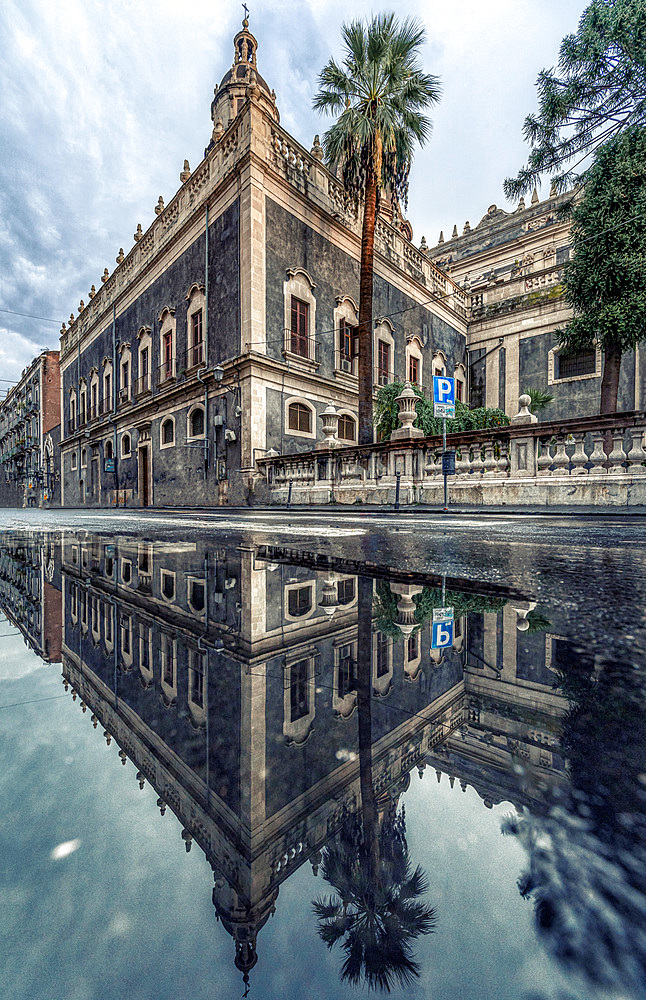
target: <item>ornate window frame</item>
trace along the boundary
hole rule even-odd
[[[298,654],[292,654],[285,662],[283,666],[284,688],[284,709],[283,734],[289,746],[302,746],[307,740],[312,730],[316,712],[316,686],[315,682],[317,654],[316,650],[310,648]],[[308,713],[297,720],[291,722],[291,700],[292,680],[291,671],[296,664],[307,660],[307,685]]]
[[[286,399],[284,406],[284,420],[285,426],[284,430],[286,435],[308,438],[314,441],[317,437],[317,424],[316,426],[317,417],[316,408],[313,403],[304,397],[300,396],[294,396]],[[290,406],[297,403],[304,405],[310,410],[312,419],[311,424],[312,430],[308,432],[294,429],[289,427],[289,414]]]
[[[187,359],[186,368],[190,369],[199,365],[206,365],[208,362],[205,356],[205,346],[206,304],[205,287],[203,283],[193,282],[190,287],[185,297],[188,304],[187,309],[186,327]],[[202,315],[202,330],[201,351],[196,350],[196,346],[193,342],[193,317],[200,311]]]
[[[207,584],[204,577],[189,575],[186,579],[187,606],[193,616],[199,619],[205,618],[206,608],[206,598]],[[201,611],[196,607],[191,600],[194,584],[197,584],[203,587],[204,602]]]
[[[358,327],[358,307],[353,298],[347,294],[343,296],[337,296],[335,300],[336,304],[333,314],[333,322],[335,343],[334,344],[334,371],[358,379],[358,355],[352,355],[349,370],[345,364],[341,350],[341,323],[343,319],[354,327]]]
[[[554,385],[581,381],[596,378],[600,378],[602,374],[602,353],[600,347],[595,347],[595,371],[592,373],[561,378],[554,377],[557,369],[557,355],[561,352],[562,348],[557,344],[548,351],[548,366],[547,377],[548,385]]]
[[[103,406],[104,411],[109,411],[113,409],[114,391],[114,368],[112,358],[104,357],[102,364],[103,369],[101,383]],[[110,391],[106,393],[106,379],[109,378],[110,386]],[[109,402],[109,405],[105,405]]]
[[[446,376],[448,359],[444,351],[440,349],[436,349],[433,353],[432,362],[432,370],[431,375],[433,378],[436,374],[436,369],[441,369],[440,375]]]
[[[159,448],[162,450],[175,447],[176,441],[176,427],[175,416],[172,414],[168,414],[161,419],[159,426]],[[167,422],[171,422],[173,429],[173,440],[170,442],[164,443],[163,438],[163,429]]]
[[[380,340],[388,344],[390,349],[389,354],[389,360],[388,383],[394,379],[395,371],[395,346],[394,329],[393,325],[388,318],[379,318],[375,324],[373,335],[373,382],[376,389],[380,388],[379,375],[379,355],[378,346]]]
[[[339,691],[339,679],[341,660],[341,650],[347,646],[351,646],[355,665],[358,657],[358,641],[356,634],[335,641],[333,650],[334,656],[333,686],[332,705],[333,710],[341,719],[346,720],[352,716],[356,708],[357,700],[357,689],[350,691],[341,698]]]
[[[177,343],[175,309],[165,305],[158,317],[160,325],[159,338],[159,357],[160,361],[159,370],[159,383],[163,384],[170,381],[176,377],[177,371]],[[170,366],[167,367],[164,347],[165,337],[169,332],[171,335],[171,348],[172,354]]]
[[[384,697],[388,694],[391,688],[393,676],[393,641],[387,636],[383,636],[378,629],[374,629],[372,640],[372,687],[374,692],[377,696]],[[387,640],[387,662],[388,670],[380,676],[377,676],[377,645],[379,641]]]
[[[283,614],[286,621],[292,623],[299,623],[305,621],[314,615],[316,608],[316,602],[317,592],[316,579],[311,578],[284,585],[283,598]],[[289,612],[289,596],[291,592],[300,590],[306,587],[310,588],[311,595],[311,601],[309,610],[301,615],[294,615]]]
[[[148,326],[142,326],[137,333],[138,346],[137,351],[137,369],[136,394],[139,395],[152,390],[152,374],[153,370],[152,361],[152,329]],[[148,369],[146,372],[142,371],[142,355],[146,349],[148,352]]]
[[[405,377],[404,381],[410,381],[409,372],[409,362],[410,358],[416,359],[418,363],[418,379],[415,384],[421,388],[423,385],[424,363],[423,354],[423,346],[421,341],[417,334],[411,334],[407,338],[405,357]]]
[[[307,367],[315,369],[319,364],[316,359],[315,352],[316,308],[316,300],[314,293],[316,286],[310,274],[305,268],[298,266],[286,270],[287,278],[284,283],[284,342],[283,355],[289,357],[290,362],[303,364]],[[305,357],[291,351],[291,317],[292,297],[306,303],[308,307],[308,322],[307,339],[308,353]]]
[[[177,585],[176,574],[175,572],[164,568],[160,568],[160,596],[166,603],[171,604],[176,602],[177,598]],[[167,596],[164,591],[164,582],[165,578],[172,578],[173,584],[173,596],[171,597]]]
[[[455,396],[456,402],[458,399],[457,384],[461,382],[462,388],[462,402],[466,403],[466,389],[467,385],[466,374],[466,367],[462,362],[458,362],[455,366],[453,375],[456,385]]]
[[[125,459],[132,457],[132,433],[129,431],[124,431],[120,437],[120,458]],[[128,441],[128,451],[125,450],[125,442]]]
[[[195,441],[204,440],[206,433],[206,416],[204,412],[204,405],[201,403],[196,403],[190,407],[187,413],[186,424],[186,436],[188,441]],[[193,435],[191,429],[192,416],[197,410],[201,410],[203,414],[203,431],[201,434]]]

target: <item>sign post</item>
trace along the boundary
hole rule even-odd
[[[455,378],[434,375],[433,380],[434,416],[443,418],[443,444],[442,467],[444,482],[444,510],[448,511],[448,492],[447,475],[455,473],[454,454],[446,451],[446,418],[455,419]],[[449,453],[454,462],[448,461]]]

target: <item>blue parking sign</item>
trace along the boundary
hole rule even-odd
[[[454,418],[455,414],[455,379],[450,377],[435,375],[433,381],[434,415]]]
[[[439,649],[452,646],[453,642],[453,637],[454,623],[452,619],[449,621],[443,621],[433,622],[432,627],[432,643],[431,645],[433,649]]]

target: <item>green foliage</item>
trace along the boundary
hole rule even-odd
[[[415,141],[423,145],[430,136],[431,123],[423,111],[440,100],[439,78],[421,71],[418,64],[419,52],[425,41],[425,31],[418,21],[408,18],[399,23],[392,12],[374,16],[365,22],[355,20],[343,26],[344,59],[340,65],[333,57],[319,74],[319,90],[313,101],[314,110],[340,115],[324,136],[323,143],[326,160],[332,170],[339,169],[346,192],[355,202],[363,195],[368,174],[376,178],[378,188],[388,188],[396,200],[406,203],[409,174]]]
[[[447,420],[447,434],[489,427],[507,426],[510,418],[500,409],[481,407],[470,410],[465,403],[456,400],[456,417],[452,420]],[[399,423],[397,398],[403,390],[404,384],[400,382],[393,382],[378,389],[375,405],[374,418],[380,440],[388,440]],[[441,435],[443,430],[443,420],[433,416],[433,402],[425,398],[418,386],[412,386],[413,390],[418,397],[417,414],[414,426],[422,429],[425,435]]]
[[[526,619],[529,624],[529,628],[527,630],[528,634],[532,634],[547,631],[552,627],[552,622],[545,616],[534,609],[527,613]]]
[[[535,414],[543,410],[553,401],[554,397],[552,393],[535,388],[527,388],[523,390],[524,394],[529,395],[531,400],[530,406],[529,408],[531,413]]]
[[[574,311],[574,316],[564,329],[558,331],[559,343],[572,353],[590,350],[597,345],[603,349],[633,350],[638,342],[646,337],[646,165],[646,129],[632,128],[607,142],[598,152],[593,165],[588,172],[582,201],[571,211],[573,255],[564,268],[566,296]]]
[[[425,586],[420,594],[415,595],[413,599],[416,606],[415,617],[418,627],[431,619],[434,608],[445,606],[453,607],[455,617],[460,617],[469,613],[486,613],[497,612],[503,609],[507,602],[504,598],[493,598],[447,590],[442,601],[442,589]],[[373,602],[373,613],[376,618],[376,626],[383,633],[393,638],[398,638],[402,635],[396,622],[398,603],[397,596],[393,594],[387,582],[381,581],[377,583],[376,592]]]
[[[632,126],[646,126],[646,21],[644,0],[593,0],[581,16],[577,32],[564,38],[560,46],[558,68],[541,71],[537,80],[539,111],[525,119],[523,132],[531,147],[527,165],[516,178],[505,180],[504,189],[507,197],[516,198],[530,190],[544,173],[549,173],[557,190],[564,191],[579,178],[573,169],[604,143]],[[578,160],[570,171],[564,168],[575,156]]]

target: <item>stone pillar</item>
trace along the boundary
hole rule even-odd
[[[510,445],[511,477],[534,477],[536,473],[536,453],[535,438],[531,436],[511,438]],[[529,411],[529,405],[532,399],[526,394],[522,394],[519,398],[519,412],[511,418],[511,426],[535,424],[539,419]]]

